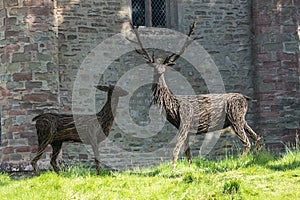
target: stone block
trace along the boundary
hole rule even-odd
[[[40,7],[44,5],[44,1],[42,0],[24,0],[23,2],[23,6],[29,6],[36,7]]]
[[[263,52],[267,52],[266,53],[274,51],[272,52],[278,52],[278,50],[281,50],[283,46],[282,43],[266,43],[264,44],[263,45]]]
[[[38,51],[38,44],[29,44],[24,46],[24,50],[25,52],[32,51]]]
[[[18,6],[18,0],[3,0],[4,2],[5,7],[7,8],[15,6]]]
[[[49,82],[57,82],[58,84],[58,74],[56,73],[43,73],[37,72],[36,74],[35,72],[34,78],[35,76],[35,80],[43,80]]]
[[[20,126],[9,126],[8,128],[8,132],[12,133],[13,132],[19,132],[26,131],[24,130],[28,127],[24,125]],[[9,123],[12,124],[12,122]],[[10,144],[10,142],[7,143]]]
[[[9,154],[14,153],[14,147],[3,147],[2,149],[2,153],[5,154]]]
[[[6,26],[12,26],[16,25],[17,21],[17,17],[8,17],[10,18],[6,18],[5,21]]]
[[[34,32],[38,32],[49,31],[51,28],[51,24],[41,23],[34,23],[36,24],[32,24],[31,28],[30,26],[30,31]]]
[[[12,62],[26,62],[31,61],[31,54],[29,53],[13,53],[12,60]]]
[[[21,70],[20,63],[9,63],[5,66],[8,66],[6,67],[7,73],[11,73],[12,74],[17,72],[21,72],[19,71]]]
[[[20,45],[16,44],[10,44],[5,47],[5,51],[8,53],[11,53],[19,51],[20,47]]]
[[[30,7],[29,9],[29,13],[35,16],[49,16],[52,11],[52,8],[50,7]]]
[[[27,15],[29,10],[28,7],[22,7],[18,8],[11,8],[8,12],[8,16],[10,17],[17,16],[15,17],[21,16],[25,16]]]
[[[18,161],[22,160],[22,155],[21,154],[13,153],[14,154],[9,154],[9,160],[12,161]]]
[[[299,42],[295,41],[293,42],[284,42],[283,45],[283,52],[285,53],[296,54],[296,52],[299,52]]]
[[[31,148],[30,146],[23,146],[19,147],[16,147],[15,149],[16,153],[25,153],[30,152]]]
[[[25,88],[31,90],[33,89],[42,88],[43,83],[40,81],[28,81],[30,82],[25,82]]]
[[[45,66],[44,68],[42,62],[38,61],[34,61],[32,62],[28,62],[26,63],[28,67],[28,70],[32,72],[39,72],[46,71],[46,70]]]
[[[8,90],[16,90],[24,88],[24,83],[20,82],[8,82],[6,85]]]
[[[18,37],[19,35],[19,31],[10,30],[6,30],[5,33],[5,38],[8,39],[10,37]]]
[[[25,102],[46,102],[48,98],[48,95],[42,94],[26,94],[28,95],[24,95],[23,100]]]
[[[17,110],[9,110],[8,113],[9,116],[26,115],[27,111],[24,109],[19,109]]]
[[[15,148],[16,147],[24,146],[28,146],[28,142],[27,138],[21,138],[19,139],[9,139],[8,142],[8,146],[11,146]]]
[[[53,59],[53,55],[49,53],[48,54],[42,53],[38,53],[37,56],[37,60],[40,61],[51,61]]]
[[[15,121],[13,125],[19,126],[22,125],[26,125],[31,123],[31,121],[28,116],[24,115],[19,115],[15,117]]]
[[[22,72],[18,73],[14,73],[13,76],[13,81],[17,82],[22,81],[31,81],[32,79],[32,73],[30,72]]]
[[[98,33],[97,29],[89,27],[78,27],[78,32],[85,33]]]

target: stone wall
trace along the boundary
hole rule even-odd
[[[58,52],[57,47],[55,22],[52,11],[55,5],[52,0],[38,1],[3,0],[1,6],[1,88],[4,89],[3,96],[1,120],[2,124],[2,163],[16,164],[23,164],[27,165],[28,161],[36,150],[37,141],[31,120],[33,116],[46,110],[50,111],[57,110],[58,106],[59,83],[58,76]]]
[[[258,101],[256,113],[256,124],[260,133],[264,136],[265,140],[270,148],[282,148],[282,143],[286,144],[295,142],[296,134],[299,130],[300,94],[299,81],[299,75],[300,71],[299,64],[299,12],[300,6],[299,1],[294,1],[290,0],[284,1],[279,0],[275,1],[261,1],[255,0],[253,3],[253,16],[255,40],[253,48],[253,58],[255,70],[255,97]]]
[[[37,114],[44,112],[57,112],[72,113],[72,95],[78,70],[82,62],[98,44],[116,34],[127,30],[130,13],[130,1],[126,0],[103,1],[95,0],[0,0],[0,53],[1,59],[0,78],[0,103],[2,107],[1,121],[2,125],[2,164],[7,170],[18,169],[28,169],[28,162],[35,155],[37,143],[34,125],[30,120]],[[258,102],[251,102],[247,118],[254,130],[263,135],[268,147],[279,147],[282,142],[293,142],[300,125],[299,120],[299,37],[296,32],[299,27],[299,5],[296,1],[218,0],[184,1],[178,0],[178,31],[185,33],[196,15],[199,19],[194,37],[197,42],[206,49],[218,68],[227,92],[240,92],[256,99]],[[152,137],[140,138],[134,137],[136,133],[127,136],[115,123],[108,139],[101,144],[101,158],[104,164],[119,168],[142,166],[172,159],[171,155],[176,129],[167,122],[162,130]],[[144,125],[149,123],[150,83],[136,90],[130,100],[130,114],[134,123]],[[121,55],[106,70],[100,82],[114,84],[127,72],[137,66],[144,63],[143,59],[131,53]],[[205,81],[193,66],[183,59],[173,68],[187,79],[196,94],[209,92]],[[63,160],[92,160],[92,154],[83,145],[66,142],[63,146]],[[234,137],[225,133],[208,156],[214,156],[236,151],[240,146],[240,142]],[[198,156],[204,136],[194,137],[193,154]],[[105,93],[97,92],[96,110],[101,107],[106,99]],[[41,163],[48,163],[51,152],[50,146]],[[170,76],[169,81],[175,81]]]

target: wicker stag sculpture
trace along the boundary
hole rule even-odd
[[[160,109],[165,111],[167,120],[178,129],[178,136],[176,145],[173,151],[173,161],[172,170],[175,170],[178,155],[183,144],[185,144],[185,154],[190,164],[192,162],[189,144],[188,135],[190,133],[202,134],[212,130],[231,127],[245,147],[245,148],[241,155],[247,154],[251,148],[251,144],[247,135],[249,135],[255,142],[255,146],[258,148],[260,144],[261,137],[256,134],[247,123],[245,119],[248,107],[247,101],[251,99],[243,94],[235,93],[214,94],[192,95],[187,96],[183,95],[175,95],[171,92],[166,83],[164,74],[168,66],[175,65],[175,61],[180,57],[191,42],[190,38],[196,26],[196,18],[194,22],[190,27],[187,39],[179,53],[174,53],[165,58],[162,63],[158,63],[155,59],[154,54],[150,56],[145,49],[142,44],[138,30],[138,24],[135,28],[131,23],[132,31],[135,35],[136,39],[134,40],[128,38],[126,39],[140,47],[135,51],[139,54],[142,55],[149,65],[154,68],[154,78],[152,88],[152,103],[158,105]],[[218,124],[217,122],[222,122],[222,124]]]
[[[107,100],[104,106],[96,115],[78,115],[74,116],[71,114],[47,113],[41,114],[33,118],[32,121],[36,121],[36,127],[38,139],[38,148],[36,156],[32,159],[31,163],[36,174],[39,175],[40,173],[37,162],[40,158],[49,144],[52,146],[52,155],[50,163],[56,173],[59,173],[59,168],[56,161],[58,155],[62,147],[63,142],[72,141],[91,145],[94,154],[97,174],[100,174],[100,168],[99,143],[108,136],[114,121],[114,116],[119,99],[119,97],[127,95],[129,93],[118,86],[96,86],[97,89],[107,92]],[[79,134],[80,131],[84,131],[85,134]]]

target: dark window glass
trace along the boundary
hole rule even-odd
[[[153,0],[151,1],[152,15],[152,26],[157,27],[165,27],[166,25],[166,2],[163,0]]]
[[[135,26],[137,24],[135,23],[139,20],[141,20],[141,24],[139,25],[145,26],[145,1],[143,0],[132,0],[132,21]]]
[[[164,0],[132,0],[132,19],[135,26],[137,21],[140,21],[141,26],[165,27],[166,27],[166,1]]]

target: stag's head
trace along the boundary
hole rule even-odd
[[[136,36],[136,40],[132,40],[128,38],[126,39],[133,43],[139,46],[139,49],[136,49],[136,52],[141,55],[142,55],[149,65],[150,66],[154,68],[154,82],[156,83],[164,79],[164,74],[168,66],[170,66],[175,65],[176,60],[182,55],[191,42],[190,37],[192,34],[196,26],[197,18],[195,18],[194,22],[190,25],[190,29],[185,42],[183,46],[179,52],[177,53],[173,53],[165,58],[161,58],[155,59],[154,56],[154,52],[151,57],[143,46],[138,30],[139,26],[138,22],[136,27],[135,28],[131,22],[132,31],[135,35]]]
[[[111,96],[113,93],[115,97],[120,97],[128,95],[128,92],[120,87],[118,86],[109,85],[109,86],[102,85],[99,85],[95,86],[95,87],[100,90],[108,93],[108,96]]]

